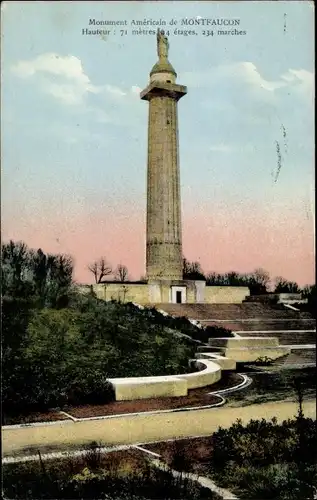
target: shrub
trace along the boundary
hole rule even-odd
[[[248,498],[275,499],[307,499],[312,498],[313,487],[317,485],[315,449],[317,445],[316,421],[299,415],[295,420],[288,420],[279,425],[275,418],[271,421],[261,420],[251,420],[245,427],[239,420],[228,429],[220,429],[213,435],[212,442],[213,449],[211,454],[210,471],[214,478],[226,487],[235,487]]]
[[[255,360],[252,364],[253,365],[258,366],[256,365],[265,366],[270,366],[272,365],[274,360],[273,359],[266,356],[262,357],[260,357]]]
[[[79,463],[74,459],[50,462],[10,464],[4,465],[3,476],[3,490],[5,495],[10,498],[36,499],[97,499],[144,500],[157,499],[167,500],[172,498],[198,500],[202,499],[221,500],[218,495],[181,475],[176,477],[168,470],[157,469],[149,464],[145,459],[139,460],[137,468],[122,467],[124,459],[117,461],[108,460],[108,465],[103,465],[103,459],[96,447],[97,443],[92,443],[87,449],[87,453]]]
[[[16,313],[18,305],[13,307],[10,301],[6,304],[4,323],[5,335],[4,364],[3,416],[24,414],[34,411],[42,411],[51,407],[62,407],[66,405],[93,404],[102,404],[114,400],[114,392],[107,380],[114,377],[170,375],[188,372],[188,360],[194,357],[195,347],[188,340],[175,336],[173,330],[149,320],[150,311],[141,312],[134,307],[116,303],[106,303],[89,296],[76,299],[68,309],[33,309],[26,303],[25,315],[22,308]]]

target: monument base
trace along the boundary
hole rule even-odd
[[[92,290],[98,298],[107,301],[115,300],[124,303],[132,302],[142,305],[153,305],[173,303],[176,304],[191,304],[242,303],[250,293],[248,287],[233,287],[227,286],[223,287],[211,286],[206,286],[205,281],[199,280],[154,280],[147,282],[106,282],[101,284],[89,285],[83,285],[79,287],[82,293],[88,293]]]

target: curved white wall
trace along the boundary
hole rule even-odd
[[[202,387],[213,384],[220,380],[221,376],[221,367],[215,362],[204,359],[198,359],[196,363],[200,371],[187,374],[169,376],[147,377],[113,378],[109,380],[114,387],[116,400],[124,400],[141,399],[161,397],[174,397],[187,395],[188,389],[192,389]]]

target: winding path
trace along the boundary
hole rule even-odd
[[[2,448],[3,456],[34,454],[39,448],[44,452],[48,450],[60,451],[90,443],[92,441],[102,442],[104,446],[144,443],[169,439],[208,436],[217,430],[219,426],[228,429],[239,417],[245,424],[251,419],[259,419],[263,418],[270,420],[275,416],[279,422],[297,415],[298,406],[295,402],[274,402],[238,407],[223,407],[151,414],[143,413],[131,415],[114,416],[84,421],[62,421],[45,424],[37,424],[21,426],[2,426]],[[316,419],[316,400],[306,400],[303,405],[303,409],[305,416]]]

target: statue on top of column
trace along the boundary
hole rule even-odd
[[[165,35],[165,34],[164,30],[160,30],[158,27],[157,36],[157,52],[160,60],[161,59],[167,59],[168,57],[168,52],[169,46],[168,39]]]

